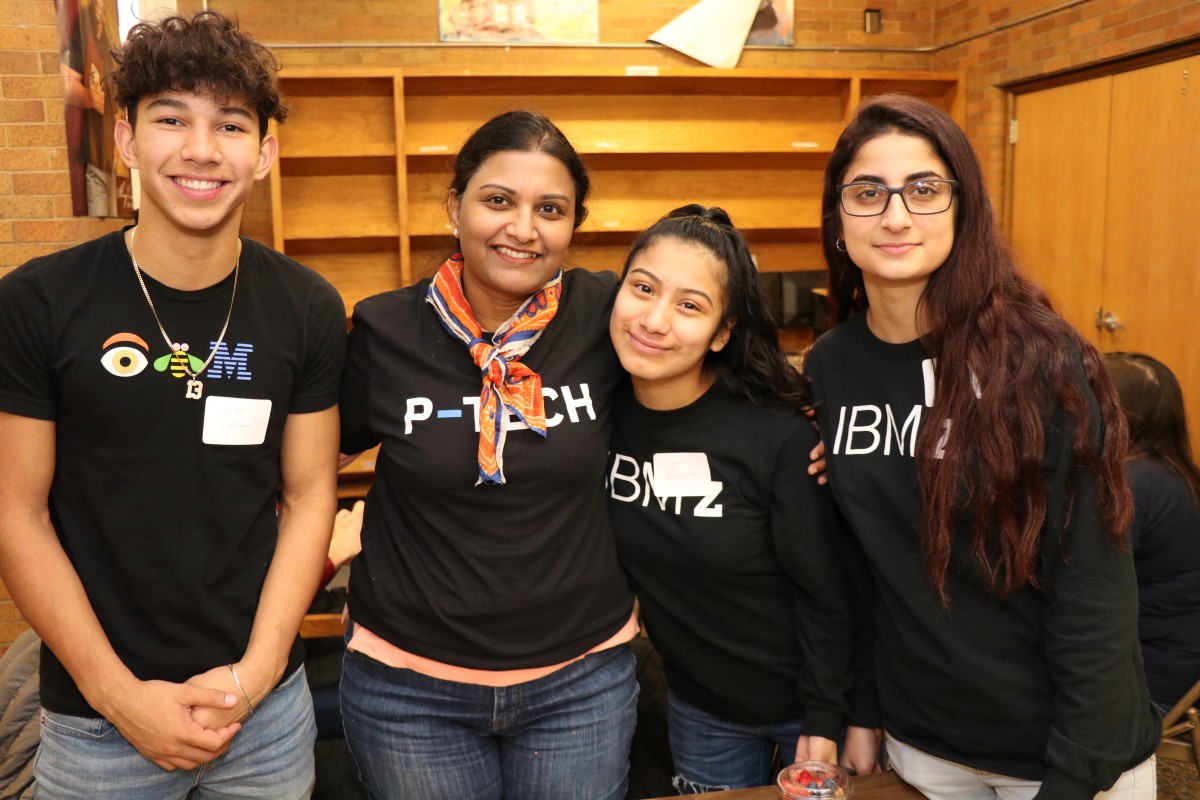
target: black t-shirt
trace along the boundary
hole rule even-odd
[[[1128,463],[1129,479],[1135,502],[1135,517],[1131,528],[1140,607],[1139,634],[1151,696],[1163,709],[1170,709],[1200,678],[1200,507],[1193,499],[1183,478],[1166,464],[1150,459],[1138,459]]]
[[[0,281],[0,411],[56,423],[56,466],[49,499],[52,524],[117,655],[138,678],[178,681],[241,658],[246,648],[263,581],[274,550],[282,431],[288,415],[327,409],[335,404],[345,345],[344,307],[335,290],[316,273],[252,241],[244,239],[236,301],[225,340],[202,377],[204,398],[185,399],[186,375],[175,365],[137,281],[120,231],[60,253],[33,260]],[[166,331],[202,362],[211,350],[229,310],[233,272],[225,280],[200,291],[181,292],[145,278]],[[42,703],[54,712],[96,717],[54,655],[43,648]],[[298,665],[301,651],[297,640],[289,666]]]
[[[811,422],[793,412],[767,410],[735,398],[717,385],[685,408],[659,412],[641,406],[628,386],[618,394],[608,480],[611,513],[621,562],[639,598],[649,636],[663,657],[668,683],[680,698],[724,719],[747,724],[765,724],[805,717],[805,733],[836,739],[843,722],[853,634],[838,538],[840,531],[830,494],[806,473],[809,453],[819,440]],[[693,476],[672,486],[667,482],[677,473]]]
[[[364,519],[362,549],[350,578],[350,609],[353,619],[392,644],[423,657],[467,668],[501,670],[549,666],[578,656],[617,633],[632,613],[632,595],[617,563],[603,486],[613,392],[621,371],[608,338],[607,321],[615,290],[615,275],[576,269],[565,272],[559,312],[521,361],[542,377],[547,423],[545,439],[528,430],[510,429],[504,449],[505,485],[477,485],[477,408],[483,380],[465,345],[447,334],[425,297],[429,281],[362,301],[355,309],[342,395],[342,452],[357,452],[382,442]]]
[[[1070,422],[1060,410],[1048,424],[1044,467],[1048,523],[1041,537],[1040,590],[1021,589],[1002,600],[977,578],[967,530],[961,530],[953,542],[947,585],[951,605],[943,609],[928,586],[919,538],[921,500],[913,453],[918,433],[934,400],[933,365],[919,341],[892,345],[874,337],[860,312],[819,339],[805,364],[814,381],[833,495],[863,549],[875,580],[877,680],[884,727],[896,737],[924,752],[978,769],[1043,782],[1043,796],[1061,800],[1089,799],[1153,752],[1160,731],[1149,700],[1136,639],[1135,582],[1131,554],[1118,550],[1100,524],[1090,475],[1073,466]]]

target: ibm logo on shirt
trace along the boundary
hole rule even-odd
[[[223,378],[247,381],[252,380],[252,374],[249,368],[249,357],[254,351],[254,345],[247,343],[236,343],[231,352],[227,343],[220,343],[205,374],[209,378]]]

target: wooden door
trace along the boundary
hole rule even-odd
[[[1196,319],[1200,303],[1200,55],[1114,76],[1107,198],[1103,305],[1124,327],[1100,334],[1103,351],[1143,351],[1163,361],[1175,373],[1183,389],[1194,455],[1200,458],[1200,322]]]
[[[1010,225],[1014,246],[1028,273],[1047,287],[1060,312],[1103,351],[1141,351],[1160,359],[1176,373],[1184,392],[1194,453],[1200,456],[1200,360],[1197,356],[1195,311],[1200,305],[1200,122],[1200,55],[1017,97],[1018,138],[1014,149]],[[1096,328],[1097,311],[1114,316],[1115,330]]]
[[[1101,347],[1093,320],[1103,298],[1103,272],[1111,87],[1111,76],[1017,96],[1017,141],[1013,151],[1013,177],[1010,228],[1013,244],[1024,271],[1046,288],[1057,310],[1089,340]]]

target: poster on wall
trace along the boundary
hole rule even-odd
[[[746,45],[777,46],[794,46],[794,0],[761,0],[759,8],[746,41]]]
[[[110,51],[119,41],[117,0],[55,0],[59,37],[60,67],[64,90],[64,109],[73,213],[78,216],[132,216],[132,195],[129,171],[116,154],[113,132],[118,114],[118,104],[108,77],[116,66]]]
[[[598,43],[598,0],[439,0],[440,40],[447,42],[528,42],[551,43]]]

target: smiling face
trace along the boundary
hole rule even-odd
[[[452,223],[458,230],[459,244],[464,257],[463,280],[464,292],[478,321],[485,330],[494,331],[561,268],[574,230],[575,185],[564,163],[542,151],[502,151],[485,158],[460,195],[452,191],[447,205]]]
[[[636,397],[646,407],[658,409],[680,408],[696,400],[712,383],[703,373],[706,354],[722,350],[730,338],[730,327],[725,315],[724,285],[726,268],[710,251],[696,244],[673,238],[660,238],[635,255],[619,288],[610,319],[610,336],[621,363],[631,376]]]
[[[139,169],[142,196],[139,221],[155,225],[164,221],[180,230],[195,233],[237,232],[242,208],[256,181],[267,176],[278,149],[274,137],[258,138],[259,122],[256,112],[238,100],[218,101],[208,95],[189,92],[167,91],[138,101],[136,130],[125,120],[117,122],[116,139],[121,156],[129,167]]]
[[[871,295],[877,292],[898,289],[920,292],[934,272],[945,262],[952,249],[957,199],[944,213],[925,215],[910,214],[899,195],[892,195],[883,214],[871,217],[850,216],[839,205],[840,225],[848,256],[862,271],[864,283],[873,306],[876,301]],[[954,179],[947,166],[934,152],[926,139],[891,131],[871,139],[862,145],[842,176],[841,183],[870,182],[896,187],[924,178]]]

